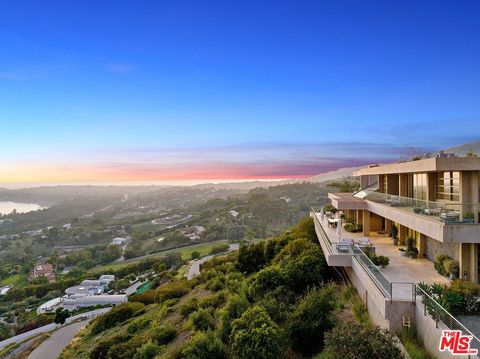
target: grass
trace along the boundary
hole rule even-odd
[[[165,255],[170,252],[179,252],[183,260],[190,260],[192,252],[196,251],[200,252],[201,256],[209,255],[211,250],[215,245],[228,243],[227,239],[218,241],[196,244],[189,246],[176,249],[171,249],[159,252],[153,254],[124,261],[124,262],[113,263],[100,266],[93,268],[88,272],[92,273],[101,272],[107,270],[117,270],[130,264],[136,263],[146,258],[154,258],[166,256]]]
[[[344,300],[350,302],[351,308],[355,321],[363,324],[370,325],[372,324],[367,310],[357,291],[355,287],[349,285],[345,290],[343,294]]]
[[[1,282],[2,285],[13,285],[17,284],[21,282],[25,279],[23,275],[21,274],[15,274],[3,279]]]
[[[426,350],[422,343],[418,339],[417,334],[415,328],[403,328],[400,337],[401,340],[410,357],[413,359],[435,359],[435,357]]]

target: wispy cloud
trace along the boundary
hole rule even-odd
[[[107,66],[108,71],[112,72],[113,73],[129,73],[137,69],[138,67],[135,65],[128,64],[122,63],[112,63]]]
[[[270,179],[305,178],[341,168],[393,161],[398,160],[403,153],[404,148],[391,145],[361,143],[295,144],[270,143],[266,144],[252,144],[188,148],[156,148],[106,149],[93,152],[79,154],[73,158],[57,158],[55,165],[51,163],[19,163],[13,164],[15,171],[10,168],[6,173],[15,173],[17,177],[16,181],[103,181],[160,181],[207,180]],[[2,177],[0,165],[0,182],[15,182],[14,178]]]

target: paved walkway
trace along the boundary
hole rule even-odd
[[[0,348],[3,348],[11,343],[20,342],[42,333],[50,332],[58,328],[54,322],[50,324],[46,325],[24,333],[18,335],[4,340],[0,342]],[[73,321],[78,320],[85,316],[90,317],[94,317],[105,313],[111,309],[111,307],[107,307],[84,313],[73,316],[66,319],[66,324],[72,323]]]
[[[64,349],[71,341],[76,334],[87,325],[90,319],[84,321],[78,322],[65,326],[61,328],[56,331],[48,338],[34,350],[30,354],[26,359],[53,359],[57,358],[61,354]]]

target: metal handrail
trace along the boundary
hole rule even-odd
[[[438,329],[438,321],[440,321],[446,326],[450,329],[455,330],[460,330],[468,335],[472,336],[472,344],[476,347],[474,348],[480,349],[480,339],[475,335],[441,305],[432,297],[424,290],[420,287],[416,285],[416,295],[422,295],[422,302],[424,306],[424,315],[427,315],[427,312],[435,321]],[[428,308],[429,304],[428,302],[433,303],[433,307]]]
[[[332,244],[329,239],[321,223],[318,219],[315,211],[313,207],[311,209],[313,214],[314,220],[318,225],[320,229],[322,239],[328,250],[331,255],[332,252],[332,247],[331,249]]]
[[[381,271],[377,269],[375,265],[357,244],[353,244],[351,253],[342,253],[342,255],[350,255],[354,257],[374,283],[385,296],[385,297],[393,301],[393,286],[399,284],[408,284],[412,286],[412,301],[414,301],[415,284],[410,282],[391,282]],[[332,247],[332,243],[317,216],[317,213],[313,207],[311,209],[314,221],[320,231],[320,235],[321,239],[326,246],[329,254],[333,254]]]

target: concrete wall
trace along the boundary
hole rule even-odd
[[[437,254],[446,254],[454,259],[459,260],[460,243],[450,242],[439,242],[433,238],[426,236],[426,258],[433,261]]]
[[[345,268],[348,276],[353,285],[357,289],[358,293],[366,307],[370,317],[373,323],[383,328],[388,329],[390,323],[384,317],[384,311],[385,299],[371,281],[371,280],[366,274],[362,274],[363,269],[357,267],[360,265],[354,260],[352,262],[352,267],[355,266],[356,270],[353,268]]]
[[[419,336],[423,342],[426,349],[433,354],[439,359],[452,359],[450,358],[465,359],[469,358],[471,359],[478,358],[478,356],[454,356],[448,352],[441,352],[438,350],[442,331],[448,329],[442,322],[438,322],[438,329],[436,326],[435,322],[428,314],[424,315],[424,306],[421,301],[419,296],[415,306],[416,310],[416,326],[417,332]]]

